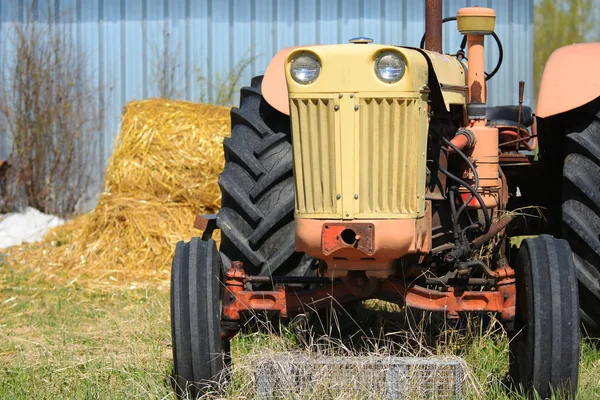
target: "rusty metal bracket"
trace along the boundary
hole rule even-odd
[[[216,228],[217,230],[216,218],[217,218],[216,214],[205,214],[203,215],[197,215],[195,219],[193,227],[202,231],[203,231],[202,240],[207,240],[211,238],[213,233]]]
[[[327,256],[340,249],[347,248],[356,248],[371,257],[374,253],[374,237],[375,233],[374,224],[370,223],[330,223],[323,226],[321,241],[322,250],[324,255]]]

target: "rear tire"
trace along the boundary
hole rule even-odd
[[[221,250],[224,265],[227,269],[232,261],[242,261],[246,272],[253,275],[303,276],[313,274],[313,259],[305,254],[295,252],[294,213],[294,190],[292,152],[289,117],[272,108],[263,98],[261,92],[262,76],[252,78],[251,87],[241,88],[240,107],[231,109],[232,136],[224,140],[225,166],[218,179],[222,194],[222,206],[217,215],[217,224],[222,231]]]
[[[222,269],[220,257],[213,240],[204,241],[198,238],[193,238],[187,243],[181,242],[177,244],[172,266],[171,285],[171,322],[174,365],[173,381],[175,391],[179,396],[194,398],[207,392],[219,390],[225,379],[226,366],[229,362],[229,340],[221,340],[221,327],[220,323],[222,287],[220,279]]]
[[[554,393],[560,392],[563,397],[574,397],[577,387],[580,343],[579,330],[577,283],[572,253],[567,242],[561,239],[555,239],[548,235],[542,235],[536,238],[524,240],[518,253],[515,265],[515,272],[517,295],[516,312],[513,336],[510,341],[510,376],[517,387],[530,394],[533,388],[543,399]]]
[[[565,156],[563,171],[562,209],[563,237],[568,240],[575,255],[574,259],[579,285],[581,319],[587,332],[594,335],[600,334],[600,173],[600,101],[594,101],[570,113],[565,119],[568,126],[565,147]]]

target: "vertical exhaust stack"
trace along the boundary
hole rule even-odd
[[[459,10],[457,14],[457,23],[459,32],[467,36],[469,64],[468,73],[468,96],[467,113],[469,121],[469,129],[475,137],[475,144],[471,155],[474,160],[479,179],[479,191],[487,207],[492,208],[497,206],[498,202],[499,180],[498,129],[486,126],[486,104],[487,98],[484,65],[484,37],[494,31],[496,14],[493,9],[481,7],[467,7]],[[475,207],[480,207],[476,201],[468,205]],[[463,197],[468,198],[469,194],[465,193]]]
[[[442,53],[442,0],[426,0],[426,21],[425,25],[426,29],[425,36],[425,49],[441,53]]]

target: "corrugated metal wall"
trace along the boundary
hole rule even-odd
[[[176,97],[190,100],[215,99],[214,88],[210,84],[217,74],[224,76],[244,59],[253,58],[254,62],[245,70],[240,83],[249,83],[251,76],[261,74],[278,49],[292,45],[346,43],[349,38],[362,35],[374,38],[375,42],[417,46],[424,31],[424,1],[404,0],[38,0],[37,7],[46,11],[49,1],[62,22],[72,28],[73,37],[88,57],[90,73],[94,84],[103,88],[100,100],[105,107],[105,126],[100,138],[99,159],[99,177],[112,149],[114,138],[118,131],[121,111],[128,101],[160,95],[160,81],[170,83],[170,93]],[[517,103],[518,80],[527,81],[525,103],[533,104],[533,75],[532,68],[533,36],[533,0],[444,0],[444,16],[454,15],[461,6],[476,5],[493,7],[498,14],[496,31],[504,45],[504,64],[497,76],[489,82],[490,104]],[[0,0],[0,44],[10,46],[7,38],[13,24],[23,20],[26,11],[21,0]],[[459,47],[461,38],[453,21],[445,26],[444,50],[454,53]],[[0,159],[8,154],[10,143],[0,135]],[[498,51],[490,44],[487,48],[488,64],[495,63]],[[4,46],[0,56],[0,69],[10,60],[10,52]]]

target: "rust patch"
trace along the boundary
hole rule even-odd
[[[473,102],[477,103],[481,103],[483,102],[482,95],[483,92],[481,83],[478,81],[474,81],[470,89],[470,101]]]
[[[193,226],[194,228],[199,230],[204,231],[207,229],[209,222],[207,218],[202,215],[197,215],[194,222]]]

